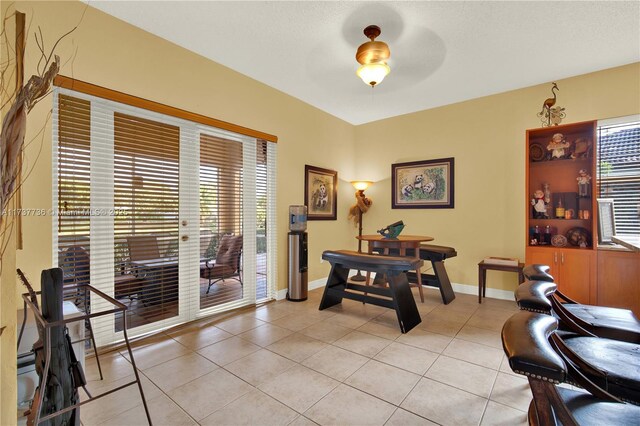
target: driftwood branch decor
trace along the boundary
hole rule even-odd
[[[18,157],[22,154],[26,130],[27,115],[36,103],[48,94],[54,77],[58,74],[60,61],[59,57],[55,54],[53,62],[49,65],[49,69],[41,76],[33,75],[29,80],[18,92],[15,100],[2,122],[2,130],[0,136],[0,207],[3,211],[16,188],[16,178],[18,174]]]
[[[23,85],[24,53],[25,46],[24,35],[27,31],[24,26],[25,19],[24,14],[15,11],[16,23],[16,35],[15,50],[12,50],[4,27],[2,32],[3,40],[9,53],[15,55],[15,62],[10,59],[2,63],[0,71],[0,88],[2,100],[2,108],[11,105],[3,118],[0,136],[0,234],[1,238],[0,259],[0,265],[6,244],[7,234],[6,214],[9,201],[18,193],[23,180],[22,173],[22,157],[24,148],[27,125],[27,116],[34,106],[51,92],[52,83],[60,69],[60,57],[54,54],[56,48],[61,41],[75,30],[77,26],[60,37],[48,52],[45,48],[44,39],[40,27],[35,34],[35,40],[40,56],[37,67],[37,74],[33,76]],[[15,72],[16,90],[11,92],[10,77]],[[17,232],[20,232],[20,222],[15,222]],[[21,208],[20,201],[18,195],[16,208]],[[22,245],[18,240],[18,246]]]

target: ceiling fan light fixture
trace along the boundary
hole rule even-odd
[[[390,51],[388,45],[383,42],[374,40],[381,34],[381,29],[375,25],[369,25],[364,30],[364,35],[371,40],[359,46],[356,55],[356,60],[361,64],[356,73],[362,79],[364,83],[373,87],[381,82],[390,73],[390,68],[386,63],[390,56]]]
[[[386,76],[390,73],[390,68],[387,64],[383,63],[374,63],[370,64],[361,65],[356,72],[358,76],[362,79],[364,83],[369,85],[373,87],[383,81]]]

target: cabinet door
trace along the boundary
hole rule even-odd
[[[636,315],[640,315],[640,253],[634,252],[624,252],[599,250],[598,254],[598,262],[597,305],[631,309]]]
[[[551,268],[550,273],[554,278],[557,282],[559,272],[558,267],[558,257],[557,250],[547,247],[527,247],[526,252],[526,258],[525,262],[527,265],[534,264],[541,264],[549,266]]]
[[[569,297],[582,304],[590,304],[591,285],[595,282],[595,252],[589,250],[567,249],[558,249],[559,275],[556,280],[559,290]]]

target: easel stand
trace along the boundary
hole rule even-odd
[[[127,333],[127,306],[121,303],[90,285],[83,285],[76,288],[93,293],[113,306],[112,309],[95,313],[87,313],[59,321],[51,322],[44,318],[40,310],[30,301],[28,293],[22,294],[24,305],[24,320],[18,340],[19,346],[26,321],[26,307],[30,308],[34,314],[35,319],[45,332],[44,341],[45,365],[40,383],[43,387],[47,382],[49,373],[51,357],[51,331],[52,327],[65,326],[69,323],[80,321],[85,321],[89,324],[91,318],[112,314],[121,313],[124,322],[123,335],[135,376],[135,380],[95,396],[88,394],[88,399],[40,418],[40,408],[43,402],[45,391],[40,391],[39,398],[38,411],[35,415],[35,425],[81,406],[137,383],[149,426],[152,423],[140,379]],[[93,337],[93,332],[89,325],[90,337],[80,341],[91,339],[95,350],[97,351]],[[99,367],[101,380],[102,376],[101,368]],[[41,294],[40,290],[35,294]],[[65,290],[70,288],[65,286]]]

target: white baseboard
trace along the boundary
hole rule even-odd
[[[514,300],[514,295],[513,291],[497,289],[487,287],[486,292],[486,297],[507,300]],[[456,283],[452,283],[453,292],[478,295],[478,285],[473,285]],[[316,289],[325,286],[327,281],[327,277],[315,280],[308,283],[308,290]],[[287,290],[286,288],[278,291],[276,295],[276,300],[281,300],[286,298]]]
[[[327,277],[315,280],[308,283],[308,290],[313,290],[325,286],[327,281]],[[276,294],[276,300],[281,300],[286,298],[286,293],[287,295],[288,289],[286,288],[284,289],[278,290]]]
[[[486,297],[490,298],[506,300],[514,301],[514,292],[507,290],[495,289],[487,287],[486,292]],[[466,294],[471,294],[478,295],[478,286],[476,285],[461,284],[457,283],[452,283],[452,287],[455,292]]]

